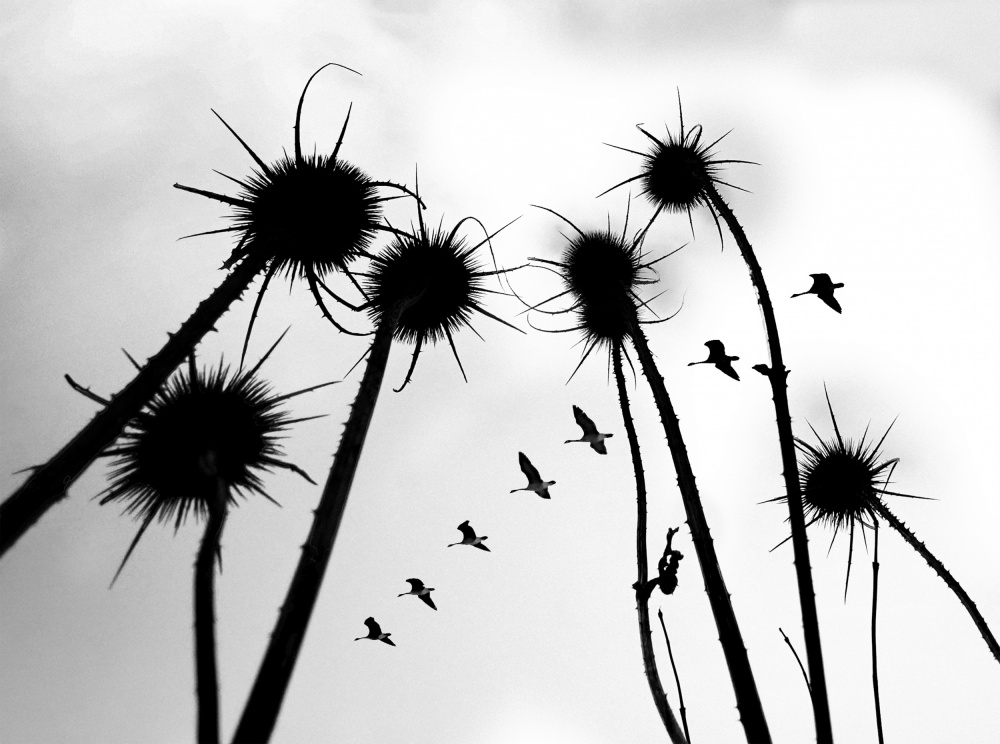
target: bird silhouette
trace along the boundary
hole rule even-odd
[[[717,369],[739,382],[740,377],[733,368],[731,362],[739,359],[739,356],[729,356],[726,354],[723,342],[716,340],[710,340],[704,344],[709,350],[709,355],[707,359],[702,361],[689,363],[688,366],[692,366],[697,364],[710,363],[715,365]]]
[[[383,632],[378,624],[372,616],[363,621],[368,628],[368,634],[354,639],[355,641],[365,639],[378,640],[392,646],[396,644],[388,637],[392,634]]]
[[[841,306],[834,296],[834,290],[840,288],[844,287],[844,283],[833,283],[829,276],[823,272],[816,274],[810,274],[813,280],[812,286],[804,292],[791,295],[792,298],[811,293],[815,294],[829,306],[838,313],[842,313]]]
[[[470,526],[468,520],[458,525],[458,529],[462,532],[463,540],[459,542],[447,545],[447,547],[458,545],[469,545],[491,553],[491,550],[482,543],[488,536],[477,536],[475,532]]]
[[[429,593],[435,590],[429,587],[425,587],[421,579],[411,578],[406,580],[410,585],[411,589],[407,592],[397,595],[400,597],[408,595],[414,595],[420,598],[426,604],[433,609],[437,609]]]
[[[589,443],[592,449],[603,455],[607,454],[606,446],[604,440],[613,436],[613,434],[609,434],[599,433],[593,421],[578,407],[574,405],[573,411],[576,422],[583,431],[583,435],[580,439],[570,440],[566,440],[565,443],[580,442]]]
[[[538,494],[541,498],[548,499],[550,498],[548,487],[555,484],[555,481],[543,481],[538,471],[524,454],[523,452],[518,452],[520,468],[529,481],[527,487],[516,489],[511,489],[511,493],[518,491],[532,491]]]

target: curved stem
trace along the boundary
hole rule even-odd
[[[691,533],[710,603],[729,670],[741,719],[748,742],[759,744],[772,741],[770,735],[747,654],[731,602],[723,578],[676,414],[637,319],[633,317],[631,335],[645,376],[652,390],[667,439]]]
[[[799,593],[817,739],[818,744],[832,744],[833,738],[825,673],[814,592],[797,464],[787,395],[786,370],[783,363],[777,326],[772,306],[761,268],[753,250],[741,226],[732,211],[710,182],[706,189],[712,205],[722,217],[731,231],[749,271],[763,318],[771,363],[768,375],[772,389],[788,508],[795,568]]]
[[[195,626],[196,683],[198,709],[198,744],[219,744],[219,719],[218,686],[215,634],[214,586],[215,558],[219,550],[219,544],[227,513],[228,488],[221,477],[216,476],[216,496],[209,504],[209,520],[196,558],[194,590]]]
[[[879,567],[878,556],[878,542],[879,528],[878,521],[874,519],[874,549],[872,566],[873,570],[873,590],[871,628],[872,672],[873,692],[878,740],[879,744],[884,744],[878,677],[877,654],[877,600]]]
[[[196,310],[155,356],[151,357],[131,382],[118,393],[111,397],[110,404],[102,410],[67,444],[45,464],[36,468],[28,480],[0,505],[0,558],[4,555],[47,510],[65,496],[69,487],[102,451],[120,435],[130,420],[135,417],[171,374],[226,311],[242,294],[267,263],[267,257],[251,255],[238,264],[213,293],[198,306]]]
[[[376,329],[365,371],[354,401],[310,530],[268,646],[233,739],[235,743],[267,742],[272,734],[308,625],[334,545],[385,372],[394,331],[403,308],[400,304],[380,322]]]
[[[682,690],[672,650],[672,646],[665,625],[662,609],[658,609],[658,616],[666,643],[670,662],[678,693],[679,703],[679,710],[685,736],[690,743],[690,736]]]
[[[959,583],[945,567],[907,527],[880,501],[875,500],[872,506],[876,513],[884,518],[896,531],[900,533],[909,545],[914,548],[945,582],[953,591],[965,608],[982,635],[994,657],[1000,662],[1000,645],[973,601]]]
[[[650,593],[645,590],[648,579],[648,554],[646,542],[646,486],[638,440],[630,408],[622,366],[621,345],[616,343],[612,350],[614,371],[623,419],[629,443],[636,482],[637,504],[638,511],[636,541],[638,580],[636,584],[637,607],[640,633],[640,642],[645,672],[654,702],[673,744],[687,744],[688,740],[681,728],[668,702],[658,673],[652,644],[648,602]]]

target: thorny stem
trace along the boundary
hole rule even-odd
[[[667,647],[670,662],[678,693],[679,703],[679,711],[681,718],[685,736],[690,743],[690,736],[682,690],[672,650],[672,646],[665,625],[662,609],[658,608],[658,616],[664,636]]]
[[[727,224],[747,265],[763,317],[770,359],[770,371],[768,375],[772,389],[788,508],[794,559],[800,601],[817,739],[818,744],[832,744],[833,736],[824,666],[799,480],[787,393],[787,371],[784,366],[775,316],[761,268],[746,235],[731,209],[721,197],[713,184],[708,183],[705,188],[712,204]]]
[[[630,408],[623,370],[620,343],[613,346],[613,363],[623,420],[629,443],[636,483],[638,517],[636,539],[638,578],[636,589],[641,648],[645,672],[654,702],[673,744],[687,744],[688,738],[682,730],[668,702],[658,673],[652,644],[648,602],[649,592],[643,591],[648,579],[648,554],[646,540],[647,525],[646,490],[645,480],[638,440]]]
[[[645,376],[652,390],[668,442],[694,546],[699,560],[704,582],[731,677],[737,703],[747,740],[751,744],[765,744],[771,741],[770,735],[745,647],[721,571],[676,414],[637,319],[633,317],[630,335],[637,352]]]
[[[945,567],[926,547],[881,501],[875,500],[871,505],[878,515],[883,517],[896,531],[900,533],[910,546],[917,551],[954,592],[965,608],[982,635],[994,657],[1000,662],[1000,645],[973,601],[959,583]]]
[[[383,379],[396,326],[404,307],[402,303],[383,317],[376,329],[364,374],[354,401],[310,530],[268,646],[233,739],[234,744],[255,744],[269,741],[274,729],[323,579],[331,555]]]
[[[198,744],[216,744],[220,741],[219,725],[218,679],[216,657],[214,597],[215,561],[227,513],[228,487],[222,478],[216,475],[217,489],[214,500],[209,503],[209,518],[196,560],[194,588],[196,674],[196,689],[198,705]]]
[[[67,444],[45,464],[36,468],[31,476],[0,505],[0,558],[4,555],[49,508],[66,496],[67,490],[107,445],[113,442],[205,335],[226,311],[244,292],[258,273],[265,267],[268,256],[252,255],[237,265],[213,293],[201,303],[189,318],[125,388],[111,397],[110,404],[103,409]]]
[[[873,571],[871,634],[872,674],[874,704],[878,739],[879,744],[884,744],[878,677],[877,654],[877,634],[876,630],[878,579],[879,570],[878,553],[878,542],[879,528],[878,521],[874,520],[874,550],[872,567]]]

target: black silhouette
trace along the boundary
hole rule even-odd
[[[576,422],[583,431],[583,435],[580,439],[572,440],[566,440],[565,443],[580,442],[589,443],[592,449],[605,456],[607,452],[604,440],[613,436],[613,434],[609,434],[599,433],[593,421],[578,407],[574,405],[573,411]]]
[[[714,364],[719,370],[739,382],[740,377],[733,368],[731,362],[739,359],[739,356],[728,356],[725,351],[724,344],[718,340],[710,340],[704,344],[709,350],[709,355],[707,359],[702,361],[689,363],[688,366],[692,366],[697,364],[708,363]]]
[[[408,592],[402,593],[398,595],[400,597],[408,595],[414,595],[420,598],[426,604],[433,609],[437,609],[429,593],[435,590],[429,587],[425,587],[421,579],[411,578],[406,580],[410,584],[411,588]]]
[[[383,632],[378,624],[372,616],[365,620],[365,624],[368,628],[368,634],[354,639],[355,641],[365,639],[378,640],[395,647],[395,643],[389,639],[390,633]]]
[[[823,272],[816,274],[810,274],[813,280],[813,284],[807,291],[791,295],[792,298],[812,293],[816,295],[830,307],[838,313],[842,312],[841,306],[834,296],[834,290],[840,288],[844,287],[844,283],[833,283],[829,276]]]
[[[449,544],[447,547],[458,545],[469,545],[491,553],[491,550],[482,543],[488,536],[477,536],[475,532],[469,525],[469,519],[458,525],[458,529],[462,532],[463,540],[457,543]]]
[[[512,489],[511,493],[518,491],[532,491],[538,494],[541,498],[548,499],[550,498],[548,487],[555,484],[555,481],[543,481],[538,471],[523,453],[519,451],[519,460],[520,468],[528,480],[528,486],[524,488]]]

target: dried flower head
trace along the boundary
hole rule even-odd
[[[867,441],[867,428],[858,441],[842,437],[827,393],[826,398],[835,434],[832,440],[823,440],[810,424],[811,429],[819,441],[816,446],[796,437],[796,444],[804,456],[800,466],[800,479],[804,513],[807,519],[807,526],[818,521],[833,527],[833,539],[842,528],[849,528],[850,541],[845,598],[849,579],[855,526],[860,525],[862,529],[872,526],[884,495],[922,498],[888,490],[892,473],[897,463],[898,458],[884,459],[880,448],[892,427],[892,423],[877,442]],[[784,501],[788,497],[782,496],[774,501]]]
[[[279,407],[282,401],[332,383],[327,383],[278,397],[256,374],[276,346],[277,341],[254,368],[229,377],[229,367],[198,371],[192,354],[186,371],[179,371],[160,389],[141,414],[132,420],[118,443],[102,454],[114,458],[110,485],[100,495],[100,504],[124,502],[124,512],[143,522],[118,570],[119,574],[142,535],[152,521],[174,522],[175,531],[191,516],[208,519],[210,506],[217,497],[220,482],[226,487],[226,507],[237,505],[234,494],[256,493],[274,502],[264,489],[261,473],[277,468],[293,471],[313,482],[301,468],[280,458],[279,436],[293,424],[315,417],[293,419]]]
[[[680,124],[679,134],[675,135],[668,128],[666,140],[656,138],[640,124],[636,126],[651,142],[650,149],[645,153],[615,145],[609,146],[637,155],[644,160],[638,174],[622,181],[603,192],[600,196],[628,183],[639,181],[642,187],[641,192],[654,207],[655,211],[646,228],[647,231],[660,212],[687,212],[693,233],[692,209],[701,206],[709,208],[722,236],[718,218],[709,195],[716,183],[744,190],[718,178],[720,165],[732,163],[756,164],[742,160],[726,160],[715,158],[712,150],[730,131],[708,144],[702,142],[703,131],[700,124],[685,132],[682,107],[678,90],[678,101]]]
[[[241,195],[234,197],[175,184],[178,188],[212,198],[234,207],[233,226],[204,233],[235,232],[241,234],[238,244],[223,266],[227,269],[249,256],[262,256],[268,259],[267,268],[252,314],[243,351],[244,358],[254,322],[267,286],[276,272],[283,271],[292,283],[295,278],[304,279],[325,317],[341,331],[351,334],[332,317],[319,292],[321,288],[339,302],[349,305],[327,287],[324,280],[331,273],[342,270],[355,282],[348,267],[359,256],[370,256],[368,250],[378,232],[397,232],[382,222],[381,203],[393,197],[379,197],[378,187],[389,187],[415,197],[407,187],[386,181],[375,181],[359,168],[338,157],[351,112],[350,107],[332,155],[302,155],[300,125],[303,102],[309,84],[323,68],[335,66],[360,74],[342,65],[328,63],[314,72],[305,85],[298,103],[294,131],[294,158],[286,155],[270,166],[264,162],[217,113],[212,111],[250,154],[257,166],[249,177],[242,179],[225,176],[242,187]]]
[[[559,213],[545,207],[539,207],[559,217],[576,231],[576,236],[569,237],[559,261],[536,258],[531,259],[553,270],[562,279],[563,291],[527,309],[552,315],[573,313],[576,321],[573,327],[550,332],[567,332],[582,331],[584,336],[584,352],[574,374],[593,350],[599,347],[611,348],[620,344],[634,332],[636,322],[643,324],[662,322],[673,317],[650,320],[639,317],[652,300],[642,300],[638,294],[644,286],[654,283],[658,278],[653,266],[681,248],[644,264],[643,243],[646,230],[640,231],[628,239],[628,215],[621,235],[613,234],[609,223],[605,229],[583,231]],[[560,310],[544,310],[540,307],[568,294],[572,304]]]
[[[458,233],[464,222],[471,221],[483,226],[476,218],[466,216],[447,232],[440,225],[435,229],[428,229],[421,215],[416,233],[398,235],[383,252],[372,259],[370,273],[365,273],[369,315],[376,325],[390,320],[395,308],[401,307],[393,334],[397,340],[415,345],[410,367],[399,391],[411,380],[418,356],[425,341],[434,343],[447,338],[464,379],[467,379],[454,344],[453,334],[465,325],[474,331],[470,321],[474,311],[521,331],[483,308],[482,297],[486,293],[506,294],[485,288],[483,281],[485,277],[503,274],[514,269],[486,271],[475,258],[475,252],[485,244],[492,254],[491,239],[512,222],[490,234],[483,228],[486,237],[471,247]]]

